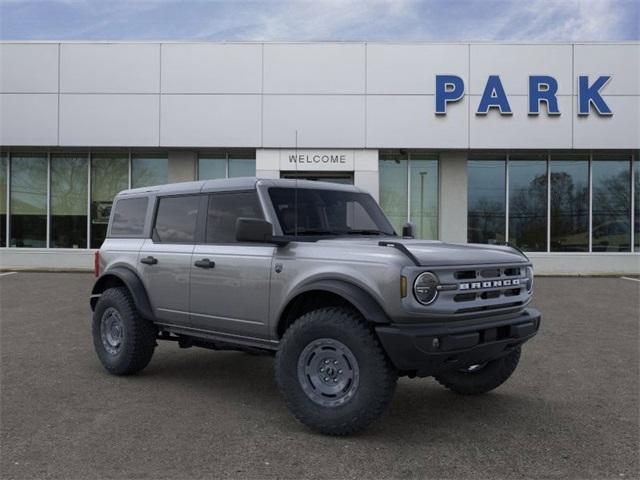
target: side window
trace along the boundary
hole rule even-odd
[[[200,200],[200,196],[196,195],[182,196],[160,198],[157,211],[153,238],[155,242],[164,243],[194,243],[195,237],[198,208]]]
[[[236,243],[235,232],[236,221],[238,217],[259,218],[263,218],[263,216],[257,196],[256,192],[241,192],[237,193],[227,193],[211,194],[209,198],[206,233],[206,243]]]
[[[117,200],[113,213],[113,220],[110,232],[110,235],[124,237],[131,236],[136,237],[142,235],[144,228],[144,224],[147,210],[148,198],[144,197],[128,198]]]

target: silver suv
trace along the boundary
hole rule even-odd
[[[175,184],[122,191],[115,199],[104,244],[96,255],[96,280],[91,297],[93,341],[98,357],[108,372],[121,376],[138,372],[149,363],[158,340],[176,341],[181,346],[275,354],[275,380],[294,416],[311,429],[340,436],[362,429],[382,414],[392,397],[398,376],[421,377],[432,376],[444,386],[459,394],[472,395],[490,391],[506,381],[518,365],[522,344],[538,332],[541,314],[528,306],[532,296],[533,274],[530,262],[523,253],[509,246],[457,245],[411,239],[410,224],[400,238],[372,197],[357,187],[309,181],[239,178]]]

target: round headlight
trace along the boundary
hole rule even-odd
[[[421,304],[426,305],[430,304],[436,299],[438,291],[437,287],[439,283],[438,277],[434,274],[430,272],[424,272],[417,277],[414,283],[414,294],[416,298]]]
[[[530,267],[526,267],[527,288],[527,293],[531,293],[533,289],[534,277],[533,272],[533,268],[529,266]]]

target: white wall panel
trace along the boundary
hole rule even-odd
[[[593,112],[587,117],[576,117],[574,123],[574,148],[590,148],[635,149],[640,148],[640,96],[602,96],[614,114],[610,116],[600,116]]]
[[[488,75],[499,75],[503,86],[507,95],[528,94],[528,76],[533,75],[550,75],[558,81],[558,95],[572,94],[572,45],[516,45],[472,44],[470,52],[470,65],[471,73],[470,94],[483,94]]]
[[[161,145],[172,146],[182,146],[205,147],[209,146],[224,147],[254,147],[260,145],[261,131],[261,113],[260,109],[261,99],[259,95],[162,95]]]
[[[613,75],[611,80],[600,92],[609,95],[617,94],[630,95],[640,95],[640,44],[601,45],[593,44],[576,44],[574,54],[574,66],[576,86],[578,75],[588,75],[592,76],[591,83],[599,75]]]
[[[258,44],[162,44],[162,91],[167,93],[261,93],[262,63],[262,45]]]
[[[56,94],[0,94],[0,145],[21,145],[25,146],[46,145],[57,145],[57,137],[58,107]]]
[[[509,102],[514,115],[508,116],[502,116],[496,111],[491,111],[488,115],[478,116],[474,114],[480,100],[480,96],[471,96],[470,142],[470,148],[511,148],[536,149],[571,148],[572,136],[572,96],[558,96],[558,107],[562,113],[560,116],[548,116],[544,113],[537,116],[528,116],[528,98],[524,96],[509,97]]]
[[[62,93],[159,93],[160,81],[160,44],[79,44],[71,43],[61,45],[60,58],[60,89]]]
[[[342,95],[338,96],[322,95],[309,96],[301,95],[266,95],[263,101],[263,146],[268,147],[295,147],[295,131],[298,130],[298,146],[312,148],[330,147],[337,148],[347,147],[358,148],[364,147],[364,96],[356,96]]]
[[[264,44],[264,93],[292,93],[339,94],[364,93],[365,81],[365,55],[364,44],[345,44]]]
[[[446,117],[435,115],[435,97],[431,95],[427,96],[412,96],[387,95],[383,96],[369,96],[367,100],[367,148],[468,148],[468,128],[467,101],[466,97],[455,103],[449,104]]]
[[[111,95],[61,94],[60,99],[60,145],[83,146],[157,146],[159,142],[159,101],[157,95]]]
[[[455,44],[451,45],[439,44],[432,45],[424,44],[405,45],[389,44],[367,44],[367,94],[435,94],[435,76],[439,74],[457,75],[465,81],[465,91],[468,87],[468,54],[469,46],[464,44]]]
[[[58,93],[58,44],[0,44],[0,93]]]

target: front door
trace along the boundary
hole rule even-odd
[[[184,325],[189,323],[189,278],[191,267],[191,257],[193,253],[200,196],[196,195],[184,195],[159,198],[152,238],[145,240],[139,256],[142,277],[154,314],[160,323]]]
[[[263,218],[256,191],[230,192],[213,193],[209,195],[206,225],[205,243],[196,245],[192,255],[190,303],[191,313],[191,326],[198,329],[235,336],[251,337],[263,339],[268,338],[268,319],[271,266],[275,247],[269,244],[237,243],[235,239],[235,225],[238,217]]]

